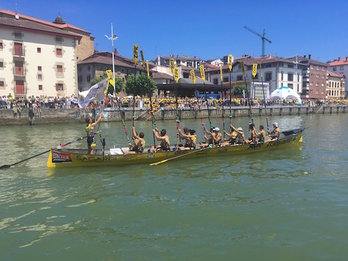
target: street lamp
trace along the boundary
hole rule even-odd
[[[112,46],[112,64],[113,78],[114,90],[116,94],[115,74],[115,70],[114,57],[114,41],[118,38],[116,34],[114,34],[113,29],[113,25],[111,22],[111,36],[105,35],[105,37],[109,40],[111,40]]]

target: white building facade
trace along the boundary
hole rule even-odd
[[[74,95],[78,94],[77,83],[76,41],[81,37],[79,35],[37,22],[34,18],[32,20],[21,18],[20,14],[15,17],[5,14],[0,12],[0,96],[24,97],[35,96],[60,97]]]

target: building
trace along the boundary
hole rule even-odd
[[[81,61],[78,62],[78,87],[81,92],[90,88],[90,81],[95,78],[105,75],[106,70],[112,70],[112,53],[108,52],[95,52],[94,54]],[[115,52],[114,60],[115,66],[115,75],[120,78],[125,79],[128,75],[143,72],[145,72],[145,68],[140,63],[135,67],[133,60],[120,55]],[[153,64],[149,64],[150,70],[153,66]]]
[[[302,91],[302,72],[306,67],[306,66],[297,62],[283,58],[270,56],[253,58],[249,56],[243,56],[234,60],[231,73],[227,64],[222,67],[222,82],[221,84],[220,72],[220,68],[211,70],[207,70],[207,79],[215,84],[221,85],[229,85],[231,80],[231,86],[235,86],[244,84],[242,67],[240,62],[244,61],[247,83],[249,89],[251,81],[261,82],[260,66],[258,69],[255,79],[252,79],[252,65],[255,63],[262,66],[263,81],[269,86],[269,90],[266,91],[270,93],[281,86],[286,86],[295,89],[299,95]]]
[[[326,90],[326,97],[329,99],[343,99],[345,96],[345,75],[342,73],[338,73],[330,71],[328,71],[328,80]]]
[[[328,64],[312,59],[311,55],[297,56],[289,58],[289,59],[305,65],[306,66],[303,70],[302,75],[303,73],[302,97],[308,99],[325,99],[326,95],[327,78],[327,74]]]
[[[69,96],[73,94],[77,94],[77,43],[81,41],[82,36],[74,31],[82,30],[67,24],[63,25],[49,22],[26,16],[8,11],[0,11],[0,96],[11,94],[16,97],[39,96]]]
[[[178,56],[158,56],[156,60],[153,62],[157,65],[165,66],[169,67],[170,65],[170,59],[173,58],[174,60],[174,64],[177,66],[183,66],[191,68],[195,68],[198,69],[203,60],[199,58],[186,56],[180,56],[176,55]]]
[[[338,57],[338,59],[336,59],[328,63],[329,65],[329,70],[330,70],[336,73],[341,73],[345,75],[345,79],[347,79],[348,75],[348,57],[343,57],[345,58]],[[347,85],[346,87],[345,85],[345,97],[347,97],[348,89]]]

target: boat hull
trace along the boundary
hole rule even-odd
[[[226,155],[242,154],[260,152],[273,150],[278,148],[282,148],[294,145],[298,145],[302,143],[302,130],[301,129],[288,131],[289,134],[278,140],[259,144],[247,144],[222,147],[180,151],[174,151],[151,153],[146,153],[122,155],[112,155],[106,151],[103,155],[88,155],[86,150],[70,149],[51,149],[47,163],[47,168],[85,167],[94,166],[116,166],[140,164],[149,164],[165,160],[169,160],[174,157],[183,159],[221,155],[221,156]]]

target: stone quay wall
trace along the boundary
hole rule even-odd
[[[51,109],[43,108],[40,116],[36,112],[33,122],[34,125],[43,124],[76,123],[83,123],[90,113],[78,108],[70,109]],[[346,105],[322,105],[316,107],[294,106],[271,106],[267,107],[267,115],[272,116],[314,114],[325,114],[344,113],[348,110]],[[205,108],[199,110],[187,109],[178,110],[181,119],[195,119],[208,118],[209,113],[211,118],[221,118],[223,111],[221,107],[219,108],[210,107],[209,110]],[[24,108],[21,114],[15,117],[12,110],[2,109],[4,110],[0,110],[0,125],[25,125],[29,124],[28,110]],[[122,118],[126,121],[132,121],[132,108],[121,108],[121,111],[117,108],[104,108],[104,114],[103,121],[109,122],[122,120]],[[174,120],[177,118],[177,114],[176,110],[159,109],[154,115],[156,120]],[[150,113],[144,109],[140,109],[136,108],[134,116],[136,121],[151,121],[152,117]],[[244,117],[249,116],[249,107],[232,107],[231,112],[233,118],[238,117]],[[266,111],[265,108],[253,107],[252,112],[254,116],[264,116]],[[225,118],[229,118],[230,114],[230,108],[225,106]],[[99,110],[97,110],[96,114],[99,114]]]

